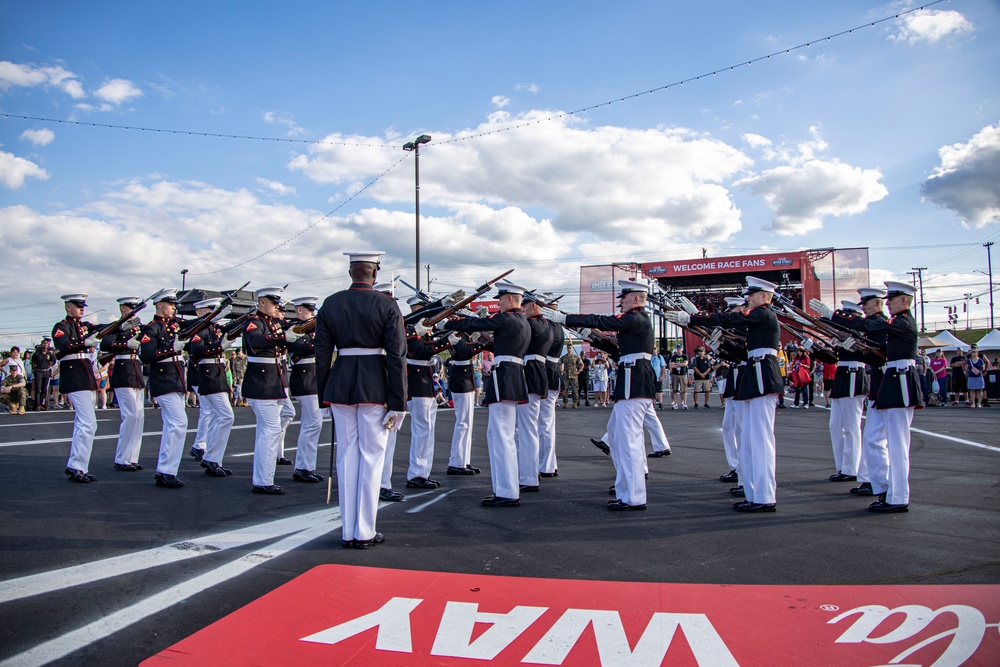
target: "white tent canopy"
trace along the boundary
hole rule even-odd
[[[1000,330],[993,329],[981,339],[978,341],[977,345],[980,351],[993,351],[1000,350]]]
[[[946,344],[942,347],[934,350],[940,349],[946,351],[953,351],[960,349],[967,352],[970,348],[970,345],[962,341],[949,331],[945,330],[934,335],[933,338]]]

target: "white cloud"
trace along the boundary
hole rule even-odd
[[[499,108],[503,108],[509,106],[510,102],[509,98],[503,95],[496,95],[491,98],[491,103],[494,107]]]
[[[924,41],[934,43],[950,36],[963,34],[973,31],[973,24],[964,17],[960,12],[952,10],[923,10],[904,15],[900,19],[899,31],[889,36],[891,41],[913,44]]]
[[[486,121],[462,134],[487,134],[473,142],[441,143],[455,136],[431,131],[434,141],[421,149],[422,201],[456,210],[470,203],[549,211],[554,229],[569,232],[589,231],[609,240],[695,239],[701,242],[726,239],[740,229],[740,215],[722,182],[750,166],[752,160],[739,150],[709,136],[678,128],[639,130],[608,126],[590,128],[571,116],[537,123],[557,113],[552,111],[534,111],[517,115],[497,110]],[[399,158],[396,153],[377,149],[363,150],[327,144],[315,144],[288,165],[320,183],[355,183],[382,173]],[[413,196],[412,170],[396,168],[367,192],[378,201],[408,205]],[[332,135],[326,138],[330,142],[383,143],[385,138]],[[498,131],[516,124],[526,125],[516,132]]]
[[[288,195],[294,195],[298,193],[295,188],[276,181],[272,181],[264,178],[256,178],[257,182],[264,186],[271,191],[283,196]]]
[[[36,178],[40,180],[47,180],[49,176],[48,172],[33,162],[4,151],[0,151],[0,181],[9,188],[13,190],[22,187],[26,178]]]
[[[533,83],[529,83],[525,84],[516,84],[514,89],[519,92],[526,92],[534,94],[538,93],[540,89],[538,85]]]
[[[0,91],[7,91],[11,86],[30,87],[45,85],[54,86],[69,95],[74,99],[82,99],[85,95],[82,86],[78,80],[76,75],[60,66],[36,67],[32,65],[13,63],[9,61],[0,61]]]
[[[107,81],[94,92],[95,97],[111,104],[120,105],[129,100],[142,96],[142,91],[131,82],[120,78],[116,78]]]
[[[288,136],[300,136],[306,131],[296,123],[293,115],[285,112],[265,111],[262,115],[263,120],[267,123],[281,125],[285,127]]]
[[[43,146],[53,142],[55,135],[53,131],[47,128],[43,128],[41,129],[31,129],[25,130],[20,136],[20,140],[29,141],[34,144]]]
[[[966,143],[958,143],[938,149],[940,163],[922,186],[922,194],[925,200],[959,214],[965,226],[982,227],[990,223],[1000,222],[1000,124],[985,127],[977,133]]]
[[[771,140],[763,136],[751,133],[746,133],[742,135],[743,140],[753,148],[758,148],[771,146],[772,144]]]

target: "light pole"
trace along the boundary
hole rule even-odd
[[[188,268],[187,270],[186,268],[181,270],[182,280],[182,291],[185,291],[186,287],[186,275],[188,272]]]
[[[982,244],[987,249],[988,259],[989,284],[990,300],[990,324],[991,330],[995,328],[994,319],[994,306],[993,285],[991,259],[991,247],[994,243],[992,241]]]
[[[406,151],[413,151],[415,162],[415,208],[416,230],[416,240],[415,244],[416,252],[416,289],[420,290],[420,195],[419,174],[419,145],[428,143],[432,140],[430,135],[422,134],[413,141],[404,144],[403,149]]]

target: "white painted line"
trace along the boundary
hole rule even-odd
[[[13,421],[10,423],[0,424],[0,428],[7,427],[18,426],[22,427],[29,426],[42,426],[66,424],[72,424],[75,422],[71,420],[69,421],[34,422],[25,422]],[[97,419],[97,423],[104,422],[111,422],[120,423],[120,419]]]
[[[330,520],[339,522],[340,514],[339,507],[330,508],[202,537],[141,551],[0,582],[0,604],[20,599],[164,565],[272,539],[314,527],[319,522]]]
[[[1000,452],[1000,447],[988,445],[976,442],[925,430],[911,427],[911,432],[919,433],[959,443],[989,450]]]
[[[8,447],[32,445],[43,444],[69,443],[73,440],[70,436],[65,438],[61,438],[38,440],[34,440],[0,443],[0,448]],[[94,438],[95,441],[112,439],[117,440],[119,434],[115,434],[99,435]],[[255,424],[248,424],[244,425],[236,425],[232,427],[232,430],[255,428]],[[149,432],[143,432],[142,437],[157,436],[162,434],[162,431],[153,431]],[[197,428],[186,429],[186,433],[195,433]]]
[[[458,489],[452,489],[424,503],[406,511],[406,513],[412,514],[413,513],[417,513],[430,506],[438,502],[444,498],[457,490]]]
[[[39,667],[66,656],[82,648],[116,633],[125,628],[174,605],[247,572],[259,565],[301,546],[342,526],[338,513],[337,518],[285,538],[271,546],[254,551],[234,561],[164,590],[135,604],[105,616],[87,625],[43,643],[0,663],[0,667]]]

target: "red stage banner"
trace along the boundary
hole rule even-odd
[[[749,255],[648,263],[642,265],[642,272],[651,278],[669,278],[675,276],[690,276],[726,273],[737,273],[752,274],[756,271],[793,270],[801,268],[801,253],[794,253]]]
[[[650,665],[734,667],[793,665],[930,667],[989,666],[1000,664],[1000,585],[906,586],[842,586],[673,584],[537,579],[325,565],[312,570],[142,663],[148,667],[163,665],[434,665]]]

